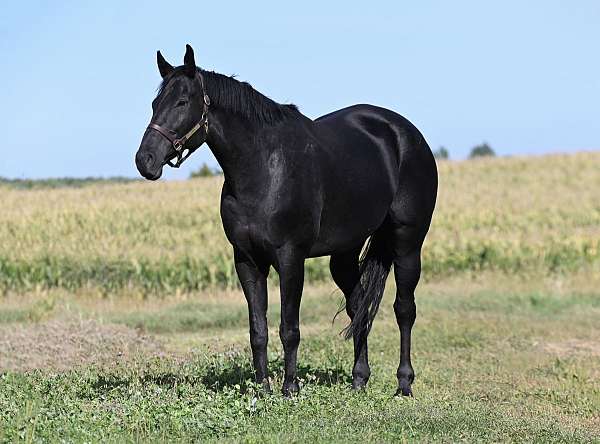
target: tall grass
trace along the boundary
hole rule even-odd
[[[231,287],[237,285],[230,246],[224,235],[219,215],[219,201],[222,176],[180,182],[158,183],[138,182],[96,185],[74,188],[38,189],[18,189],[0,185],[0,291],[58,287],[70,289],[92,286],[108,291],[132,287],[149,292],[204,289],[210,287]],[[502,158],[440,163],[440,187],[437,207],[423,254],[424,277],[428,279],[459,273],[497,270],[508,273],[550,273],[586,269],[596,274],[600,266],[600,152],[525,158]],[[328,276],[326,259],[320,258],[307,262],[307,281],[320,281]]]

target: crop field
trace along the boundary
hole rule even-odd
[[[238,286],[218,210],[222,177],[175,182],[78,183],[76,187],[0,185],[0,442],[141,442],[150,441],[344,442],[600,442],[600,152],[525,158],[502,158],[439,163],[440,193],[432,227],[424,248],[423,280],[417,289],[418,318],[413,333],[414,398],[394,398],[400,339],[393,312],[393,279],[389,279],[386,294],[369,339],[372,376],[366,391],[351,392],[352,345],[338,334],[348,321],[344,314],[332,320],[343,296],[330,280],[326,258],[312,259],[307,264],[307,283],[301,311],[301,342],[299,352],[300,395],[288,401],[279,394],[282,374],[282,351],[278,336],[279,298],[275,276],[271,284],[269,314],[269,368],[275,394],[265,395],[252,382],[246,304]]]
[[[22,190],[0,185],[3,206],[0,218],[0,291],[31,291],[39,288],[92,289],[105,293],[122,290],[137,291],[142,294],[184,292],[215,288],[232,288],[237,286],[232,260],[232,250],[224,235],[219,214],[219,202],[222,177],[170,183],[101,184],[72,188]],[[600,254],[600,153],[584,153],[576,155],[523,158],[488,159],[466,162],[441,162],[439,200],[423,255],[425,279],[435,279],[460,273],[471,273],[486,270],[508,273],[553,273],[592,268],[597,270]],[[307,263],[308,282],[329,280],[327,260],[315,259]]]

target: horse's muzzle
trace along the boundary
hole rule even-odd
[[[145,178],[149,180],[156,180],[160,178],[162,174],[162,162],[158,162],[156,156],[149,151],[145,150],[139,150],[136,154],[135,162],[138,170],[141,175]]]

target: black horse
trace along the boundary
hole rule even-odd
[[[282,391],[286,397],[299,390],[296,374],[297,354],[300,339],[299,310],[303,287],[305,259],[330,254],[330,268],[333,279],[345,295],[347,312],[351,320],[345,334],[354,340],[353,388],[363,388],[370,377],[367,348],[367,337],[382,297],[387,276],[393,263],[397,290],[394,308],[400,331],[400,361],[397,373],[399,394],[410,395],[414,374],[410,359],[411,331],[416,315],[414,291],[419,280],[421,247],[429,228],[437,193],[437,169],[431,150],[421,134],[409,121],[391,110],[369,105],[354,105],[312,120],[300,113],[295,105],[279,105],[244,83],[227,76],[197,68],[192,48],[187,45],[183,66],[173,67],[157,52],[158,67],[163,80],[157,96],[152,103],[153,115],[135,159],[138,170],[147,179],[158,180],[166,163],[177,166],[205,141],[222,167],[225,179],[221,199],[221,215],[226,235],[233,246],[236,270],[249,307],[250,339],[257,381],[270,390],[267,369],[267,278],[271,265],[279,272],[281,299],[280,337],[284,350],[285,373]]]

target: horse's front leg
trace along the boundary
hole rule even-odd
[[[248,303],[250,334],[250,341],[252,352],[256,381],[261,384],[267,392],[271,391],[268,375],[267,364],[267,352],[268,336],[267,317],[266,317],[268,301],[267,292],[267,280],[269,267],[257,265],[256,261],[247,256],[236,248],[234,254],[236,271]]]
[[[284,247],[278,251],[277,258],[278,271],[280,276],[281,310],[280,338],[284,349],[284,380],[281,393],[288,397],[300,391],[297,379],[297,352],[300,340],[299,319],[299,312],[304,280],[304,266],[305,256],[298,250]]]

